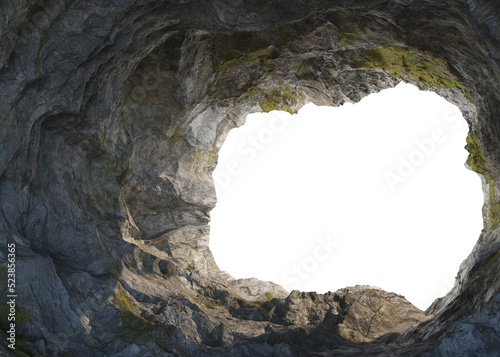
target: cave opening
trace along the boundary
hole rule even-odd
[[[338,108],[318,107],[308,103],[297,115],[277,111],[249,115],[244,125],[231,131],[219,153],[219,161],[213,176],[217,194],[217,205],[211,213],[211,250],[219,267],[237,278],[253,277],[278,283],[288,290],[315,291],[321,293],[359,284],[376,286],[402,295],[423,311],[438,297],[444,296],[452,287],[460,264],[472,250],[483,225],[481,210],[483,199],[479,175],[463,167],[468,154],[464,148],[469,128],[459,109],[435,93],[419,90],[410,84],[400,83],[397,87],[369,95],[356,104],[347,103]]]

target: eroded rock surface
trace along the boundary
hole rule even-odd
[[[499,5],[493,0],[357,1],[151,1],[16,0],[1,3],[0,46],[0,246],[16,242],[18,314],[24,317],[17,328],[20,351],[48,356],[389,356],[498,356],[500,343],[498,298],[500,264],[499,251],[500,103]],[[217,201],[211,175],[228,130],[243,124],[247,113],[279,109],[294,112],[307,102],[334,106],[357,101],[371,93],[397,85],[402,80],[434,91],[459,107],[470,126],[468,166],[482,176],[485,195],[484,228],[474,249],[461,266],[453,290],[430,307],[426,316],[397,294],[360,286],[326,294],[288,292],[275,284],[251,279],[236,280],[218,269],[209,248],[209,213]],[[11,353],[1,334],[0,353]],[[2,263],[7,250],[1,249]]]

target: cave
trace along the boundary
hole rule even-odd
[[[2,243],[2,299],[10,295],[10,306],[2,301],[0,351],[6,355],[83,356],[497,356],[500,349],[499,233],[500,205],[499,119],[500,97],[500,7],[495,0],[356,1],[187,1],[135,0],[98,2],[79,0],[16,0],[1,4],[0,63],[1,148],[0,153],[0,239]],[[306,103],[331,106],[357,102],[369,94],[394,86],[403,81],[434,92],[459,107],[471,130],[465,144],[470,154],[466,165],[482,177],[484,227],[472,252],[462,263],[452,290],[424,312],[414,308],[402,296],[362,285],[323,294],[285,290],[276,284],[252,279],[235,279],[219,270],[208,247],[210,212],[217,202],[212,176],[219,150],[230,130],[243,124],[248,113],[277,110],[295,113]]]

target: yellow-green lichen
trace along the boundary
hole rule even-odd
[[[222,59],[224,63],[226,63],[242,57],[242,56],[241,52],[235,50],[229,49],[227,49],[223,51],[222,55]]]
[[[209,150],[208,153],[208,158],[211,163],[212,163],[216,162],[218,157],[217,154],[216,150]]]
[[[269,112],[275,110],[283,110],[288,112],[293,113],[291,109],[283,104],[287,102],[287,97],[289,97],[288,93],[282,92],[278,89],[272,89],[264,92],[264,97],[259,103],[264,112]]]
[[[134,342],[141,338],[145,337],[149,339],[153,337],[151,335],[154,330],[154,324],[153,324],[142,317],[129,311],[120,311],[122,321],[122,325],[125,329],[125,335],[121,338],[127,342]]]
[[[225,304],[228,302],[224,300],[211,299],[203,299],[200,303],[210,308],[216,308],[227,305]]]
[[[286,48],[289,42],[285,36],[280,31],[279,36],[279,43],[280,47]]]
[[[222,56],[222,63],[214,63],[213,68],[217,70],[228,70],[239,67],[241,65],[246,65],[250,63],[259,63],[260,65],[265,67],[268,72],[274,70],[274,66],[271,62],[272,56],[270,52],[265,48],[260,48],[248,53],[230,49],[223,51]]]
[[[500,220],[500,202],[498,202],[490,206],[490,211],[491,223],[491,228],[493,229],[497,228]]]
[[[255,87],[251,87],[245,94],[245,98],[252,97],[259,97],[258,101],[263,111],[267,113],[276,110],[286,111],[293,115],[292,107],[304,99],[304,96],[296,92],[289,87],[268,89],[264,89]]]
[[[272,294],[268,292],[265,295],[266,300],[260,300],[250,301],[239,298],[236,299],[237,303],[242,307],[243,307],[250,308],[248,307],[262,308],[267,311],[270,311],[274,305],[272,304],[271,300],[274,298]]]
[[[472,102],[472,99],[465,86],[459,82],[457,78],[448,71],[446,66],[441,59],[435,58],[411,47],[405,47],[391,45],[380,48],[367,49],[365,58],[357,63],[360,69],[373,69],[380,68],[385,70],[394,76],[404,78],[409,76],[423,86],[428,87],[436,87],[457,88],[463,91],[468,100]]]
[[[194,170],[196,171],[200,171],[207,167],[211,167],[217,163],[218,154],[217,149],[213,148],[206,150],[200,149],[196,149],[196,153],[194,161]]]
[[[302,80],[310,81],[311,80],[315,80],[317,77],[315,73],[315,72],[311,66],[303,62],[298,62],[300,63],[295,63],[292,68],[294,69],[297,74],[298,77]]]
[[[470,134],[466,139],[466,144],[467,142],[466,148],[470,154],[467,161],[468,165],[472,168],[472,170],[483,175],[487,175],[484,170],[485,161],[483,152],[482,152],[480,143],[478,138],[476,134]]]
[[[127,294],[121,285],[119,285],[118,290],[115,294],[114,300],[119,309],[124,334],[121,338],[127,342],[133,342],[141,338],[150,338],[154,330],[154,324],[145,319],[136,312],[135,313],[136,308],[133,302],[126,294]]]
[[[125,306],[128,308],[133,309],[134,307],[134,305],[130,299],[121,291],[120,291],[115,294],[115,300],[118,304],[120,306],[124,305]]]
[[[489,184],[489,205],[491,229],[495,229],[498,225],[500,220],[500,202],[495,202],[495,192],[494,188],[496,181],[494,177],[485,171],[485,158],[478,138],[476,134],[470,134],[466,140],[466,148],[470,153],[467,163],[472,169],[474,171],[484,176]]]
[[[201,166],[200,164],[201,162],[201,158],[203,154],[203,150],[201,149],[196,149],[196,154],[194,162],[194,167],[195,171],[199,171]]]
[[[495,255],[488,259],[489,260],[485,263],[484,268],[488,267],[490,265],[499,257],[500,257],[500,252],[497,252]]]
[[[111,265],[106,268],[106,272],[109,273],[107,274],[113,277],[117,280],[121,280],[121,272],[117,269],[115,265]]]
[[[242,307],[248,308],[251,307],[260,307],[262,303],[262,301],[250,301],[238,298],[236,300],[239,306]]]
[[[172,148],[182,137],[182,129],[180,125],[177,125],[174,130],[174,132],[172,136],[168,139],[169,148],[172,149]]]
[[[340,43],[344,45],[348,45],[352,43],[357,40],[358,37],[356,33],[351,31],[345,31],[340,33],[339,34],[339,39]]]

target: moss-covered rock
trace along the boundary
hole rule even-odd
[[[141,316],[138,309],[125,290],[121,285],[118,285],[117,291],[114,297],[114,301],[119,309],[122,329],[122,339],[127,342],[135,342],[138,340],[150,340],[154,339],[153,334],[155,330],[155,325]]]
[[[293,115],[293,108],[297,106],[305,97],[299,92],[287,86],[282,88],[265,89],[257,87],[252,87],[248,89],[244,96],[244,100],[251,98],[256,99],[264,112],[268,113],[274,110],[279,110],[288,112]]]
[[[449,72],[446,65],[441,59],[433,57],[423,52],[410,47],[406,47],[391,45],[385,47],[369,49],[366,52],[365,58],[358,63],[359,68],[364,69],[373,69],[380,68],[386,70],[392,75],[401,78],[405,78],[410,77],[424,87],[435,87],[456,88],[461,89],[469,100],[472,101],[469,93],[467,89],[454,75]]]
[[[466,140],[467,143],[466,148],[469,152],[467,163],[472,169],[474,171],[484,176],[488,183],[489,187],[489,211],[490,225],[491,229],[495,229],[498,226],[500,218],[500,202],[496,202],[495,193],[495,187],[496,179],[492,175],[485,171],[485,159],[483,151],[482,151],[480,142],[476,134],[469,134]]]

